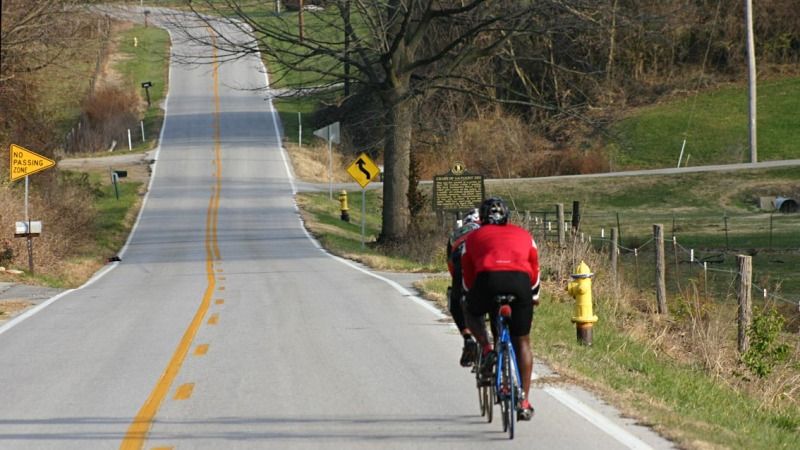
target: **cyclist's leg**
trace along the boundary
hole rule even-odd
[[[488,338],[484,321],[484,315],[490,311],[491,302],[491,298],[487,298],[485,286],[487,278],[489,274],[484,272],[479,274],[476,278],[475,285],[468,293],[464,307],[466,325],[471,331],[473,335],[478,342],[482,350],[486,353],[486,349],[491,349],[491,345]]]
[[[526,400],[528,397],[532,374],[532,366],[533,358],[528,335],[522,336],[512,336],[512,341],[516,355],[517,363],[519,367],[523,390]]]
[[[508,272],[504,281],[510,292],[514,293],[517,299],[512,305],[512,316],[509,329],[514,347],[525,399],[528,397],[531,381],[533,360],[529,337],[531,329],[533,313],[533,306],[530,291],[530,280],[527,274],[523,272]]]
[[[470,328],[466,325],[462,302],[463,291],[461,269],[460,256],[453,257],[454,274],[452,277],[452,286],[450,292],[450,297],[448,300],[448,309],[459,331],[462,335],[467,336],[470,334]]]

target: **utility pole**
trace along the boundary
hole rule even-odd
[[[753,25],[752,0],[745,0],[747,37],[747,48],[749,75],[749,137],[750,155],[751,163],[758,163],[757,154],[756,114],[756,72],[755,51]]]

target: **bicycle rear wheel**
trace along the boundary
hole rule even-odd
[[[493,419],[494,395],[494,389],[490,386],[484,387],[485,400],[485,408],[487,423],[491,423]]]

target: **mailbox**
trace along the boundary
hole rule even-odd
[[[16,221],[15,224],[15,237],[39,236],[42,231],[42,221],[32,221],[28,222],[22,221]]]

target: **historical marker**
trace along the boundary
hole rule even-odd
[[[456,163],[448,174],[434,176],[433,183],[433,199],[434,209],[442,211],[456,211],[465,210],[476,207],[482,202],[485,193],[483,176],[469,174],[465,169],[463,163]]]

